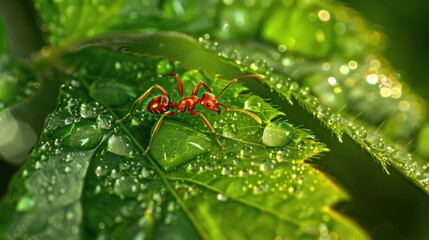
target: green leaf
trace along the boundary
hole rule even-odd
[[[172,98],[178,99],[177,84],[174,78],[160,78],[160,71],[166,68],[181,75],[187,97],[197,82],[203,79],[216,94],[227,84],[226,80],[192,68],[184,68],[181,63],[164,58],[138,54],[141,45],[161,52],[169,49],[156,50],[159,42],[181,42],[190,49],[195,43],[177,35],[156,35],[139,37],[127,42],[127,52],[116,52],[97,45],[85,47],[67,56],[65,62],[73,71],[62,88],[58,106],[48,118],[41,138],[22,171],[15,178],[8,198],[0,205],[1,217],[0,233],[9,238],[35,237],[40,238],[78,238],[141,238],[208,239],[262,239],[280,237],[306,239],[322,237],[368,238],[359,227],[330,208],[336,202],[347,199],[347,194],[306,161],[328,150],[308,133],[281,119],[272,121],[283,114],[255,95],[249,97],[240,84],[233,84],[220,98],[221,102],[233,108],[247,107],[265,120],[262,126],[249,116],[240,112],[223,112],[220,116],[200,108],[214,128],[225,148],[221,149],[199,116],[193,117],[186,113],[164,120],[148,154],[143,156],[150,137],[151,129],[159,117],[145,112],[146,99],[122,124],[116,125],[113,120],[125,115],[133,102],[129,92],[142,93],[155,83],[164,87]],[[100,82],[112,82],[112,91],[96,88]],[[208,54],[200,48],[194,48],[202,56]],[[187,62],[199,62],[205,59],[195,58]],[[225,62],[213,62],[221,69]],[[95,59],[110,59],[104,62],[95,61]],[[107,96],[113,96],[111,105]],[[272,143],[277,146],[268,146],[263,143]]]
[[[331,209],[334,204],[348,199],[347,194],[308,162],[316,164],[348,189],[356,201],[372,196],[375,191],[357,195],[349,185],[348,172],[334,173],[314,158],[327,149],[308,132],[290,123],[300,124],[317,132],[319,123],[327,127],[340,141],[345,134],[375,158],[387,172],[392,165],[427,193],[429,188],[428,157],[425,147],[428,142],[426,104],[405,84],[403,78],[382,58],[386,37],[371,27],[356,13],[334,1],[156,1],[134,0],[106,1],[34,0],[34,4],[49,46],[43,47],[41,55],[29,60],[34,69],[6,58],[0,62],[1,82],[0,105],[1,151],[20,149],[12,158],[23,158],[30,147],[18,148],[17,144],[34,141],[36,136],[22,119],[37,125],[50,110],[47,103],[59,105],[47,120],[44,131],[29,160],[13,182],[9,194],[0,206],[0,235],[9,238],[169,238],[173,239],[224,238],[273,238],[284,236],[294,239],[335,238],[367,238],[364,232],[351,221]],[[153,94],[136,109],[130,118],[118,125],[114,121],[125,115],[136,97],[156,83],[164,87],[178,100],[176,80],[161,77],[170,71],[182,74],[186,96],[199,80],[207,81],[215,92],[219,92],[229,79],[251,73],[264,74],[265,80],[244,80],[245,87],[235,83],[220,99],[228,106],[250,110],[264,121],[261,126],[241,112],[222,112],[221,116],[204,111],[227,150],[220,149],[212,133],[200,119],[184,114],[165,119],[154,139],[148,156],[142,156],[158,118],[145,112],[144,108]],[[341,161],[342,154],[349,149],[333,144],[328,133],[317,134],[336,155],[323,156],[323,160]],[[54,95],[65,75],[67,79],[58,102],[45,97]],[[311,125],[307,125],[308,115],[296,117],[301,107],[317,118]],[[372,234],[375,226],[353,216]],[[0,40],[0,52],[8,52],[7,43]],[[33,87],[39,91],[34,95],[25,91]],[[291,104],[300,105],[293,111],[286,111]],[[5,34],[0,21],[0,37]],[[363,185],[358,177],[353,185]]]
[[[234,40],[218,42],[207,37],[202,40],[202,44],[208,49],[216,52],[237,67],[254,73],[265,74],[266,78],[262,80],[269,88],[291,103],[295,101],[307,110],[336,135],[340,142],[344,133],[350,136],[356,143],[369,152],[384,169],[388,172],[388,165],[392,165],[413,182],[427,192],[429,191],[427,165],[427,159],[417,156],[413,159],[412,152],[417,151],[416,145],[409,145],[413,140],[413,132],[422,127],[427,116],[425,104],[404,82],[400,75],[381,56],[380,50],[384,46],[385,37],[379,32],[372,30],[360,16],[347,8],[341,7],[333,3],[314,2],[310,3],[301,2],[288,5],[278,4],[273,14],[269,15],[263,29],[261,42],[246,41],[238,42]],[[312,38],[318,31],[322,31],[327,38],[319,42]],[[302,26],[296,22],[305,19],[304,24],[310,24],[311,28]],[[335,34],[331,34],[332,26],[338,27]],[[329,53],[332,48],[337,50],[333,53]],[[290,43],[304,44],[296,46]],[[327,23],[331,28],[325,28]]]

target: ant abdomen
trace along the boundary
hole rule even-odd
[[[170,100],[168,96],[163,95],[161,96],[157,96],[151,99],[147,105],[147,112],[154,114],[161,114],[169,110],[170,108]]]

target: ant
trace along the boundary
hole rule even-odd
[[[194,110],[197,104],[201,104],[205,108],[211,111],[217,112],[219,116],[221,112],[219,106],[223,107],[226,111],[235,111],[247,114],[256,120],[260,125],[262,122],[260,118],[247,110],[230,108],[223,104],[218,102],[218,99],[223,92],[231,85],[239,80],[247,78],[257,78],[261,79],[265,76],[257,74],[250,74],[231,80],[220,92],[217,96],[213,95],[211,90],[207,84],[202,81],[199,81],[194,88],[190,97],[183,97],[183,84],[180,75],[176,73],[170,73],[163,76],[175,77],[177,81],[179,94],[181,99],[177,104],[176,100],[170,101],[170,97],[167,91],[160,86],[155,84],[145,92],[135,101],[130,110],[124,117],[116,121],[117,124],[126,118],[131,115],[136,105],[140,103],[156,88],[162,95],[153,97],[147,105],[146,111],[152,114],[162,114],[155,126],[150,139],[149,144],[143,155],[146,155],[150,148],[153,138],[159,129],[162,122],[165,116],[171,116],[185,112],[187,108],[189,115],[194,116],[199,115],[214,135],[215,139],[222,149],[224,149],[224,147],[218,138],[215,131],[205,116],[200,112]],[[204,93],[200,99],[196,96],[201,86],[203,86],[208,92]],[[170,111],[170,109],[177,109],[174,111]]]

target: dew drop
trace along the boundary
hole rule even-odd
[[[119,179],[121,177],[121,173],[116,169],[112,169],[110,176],[114,179]]]
[[[40,169],[44,166],[43,165],[40,161],[36,161],[35,165],[34,166],[35,169]]]
[[[83,123],[79,122],[59,129],[55,133],[56,136],[63,137],[63,142],[65,146],[73,148],[84,149],[91,149],[97,146],[102,140],[103,134],[101,130],[98,126],[99,125]]]
[[[108,171],[107,167],[97,166],[95,170],[95,173],[97,177],[105,176],[108,172]]]
[[[137,181],[132,177],[128,176],[123,176],[116,180],[114,185],[114,189],[115,193],[121,197],[133,197],[137,196],[139,189],[139,185]]]
[[[18,200],[17,206],[16,204],[16,209],[18,212],[22,212],[29,211],[35,208],[36,204],[35,200],[31,197],[27,195],[26,195],[22,197]]]
[[[270,122],[264,129],[262,139],[263,144],[272,147],[284,146],[292,141],[295,135],[295,131],[294,127],[290,124],[286,122],[282,121],[278,121],[274,122]]]
[[[180,122],[168,120],[164,120],[163,125],[154,137],[150,150],[150,154],[158,164],[159,163],[164,170],[168,171],[176,167],[186,163],[204,154],[213,147],[213,142],[214,140],[207,135],[197,131],[185,124]]]
[[[109,136],[107,149],[108,151],[121,156],[130,156],[133,150],[134,150],[134,146],[130,138],[127,136],[121,133],[114,133],[110,137]]]
[[[64,120],[65,125],[69,125],[73,123],[74,121],[72,117],[66,117]]]
[[[231,168],[229,167],[224,167],[223,169],[222,167],[221,174],[224,175],[229,175],[231,172]]]
[[[147,168],[145,167],[143,167],[141,171],[141,176],[144,178],[149,179],[153,177],[152,174],[153,176],[153,172]]]
[[[216,199],[220,201],[223,202],[227,201],[228,197],[227,196],[220,193],[218,194],[217,194],[216,198],[218,198]]]
[[[373,147],[378,150],[383,150],[385,146],[385,144],[384,139],[380,138],[375,138],[377,139],[373,140]]]
[[[113,121],[113,117],[109,114],[101,114],[97,117],[96,121],[100,128],[105,129],[111,129]]]
[[[237,135],[238,131],[238,129],[235,124],[225,124],[222,128],[223,132],[222,133],[223,136],[232,138],[233,137]]]
[[[73,154],[70,153],[66,155],[63,159],[64,162],[68,163],[74,160]]]
[[[276,160],[279,162],[285,162],[289,160],[290,156],[290,152],[287,148],[286,150],[280,150],[276,152]]]
[[[65,215],[67,221],[73,221],[71,220],[75,219],[75,214],[71,211],[67,211],[66,213],[66,217]]]
[[[253,148],[250,146],[246,146],[242,148],[240,152],[240,155],[243,157],[250,157],[253,153]]]
[[[97,115],[99,111],[99,104],[96,102],[88,102],[90,103],[85,103],[81,104],[80,109],[80,114],[82,118],[95,118]]]
[[[259,169],[263,172],[272,172],[274,170],[274,166],[271,162],[267,161],[265,162],[261,164],[260,163]]]

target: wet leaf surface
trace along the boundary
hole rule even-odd
[[[329,149],[309,132],[286,120],[296,113],[284,111],[285,107],[295,103],[310,113],[341,142],[344,134],[374,157],[386,171],[394,167],[424,191],[428,193],[427,112],[424,102],[404,83],[403,78],[381,56],[387,38],[381,33],[373,29],[355,12],[332,1],[241,1],[143,1],[139,0],[101,1],[54,1],[34,0],[34,6],[41,18],[41,27],[50,43],[34,57],[35,69],[7,57],[0,57],[0,120],[5,120],[2,128],[30,132],[27,126],[18,121],[11,121],[9,112],[22,102],[31,102],[18,115],[32,121],[38,106],[47,104],[42,100],[28,101],[43,81],[55,79],[55,83],[47,81],[44,86],[55,88],[65,78],[58,101],[56,109],[47,119],[41,136],[28,161],[13,181],[8,195],[0,205],[0,234],[12,238],[82,238],[261,239],[282,237],[303,239],[326,238],[367,238],[366,234],[354,223],[331,208],[334,204],[348,199],[347,194],[322,173],[308,163]],[[263,120],[261,125],[243,113],[223,111],[220,116],[202,109],[225,147],[223,151],[200,118],[184,114],[166,118],[154,138],[151,149],[146,156],[142,155],[148,145],[151,133],[159,117],[145,112],[145,107],[154,92],[121,124],[114,122],[126,114],[135,99],[155,83],[165,87],[173,99],[179,100],[175,78],[161,78],[169,72],[181,73],[187,97],[200,79],[206,81],[215,92],[219,92],[229,79],[252,73],[265,74],[265,79],[244,81],[229,88],[221,99],[226,105],[251,111]],[[0,21],[0,53],[7,53],[8,47]],[[9,136],[22,136],[11,143],[31,139],[18,132]],[[48,92],[42,87],[39,95],[57,96]],[[52,69],[53,65],[61,72],[59,77]]]
[[[66,61],[75,68],[61,90],[60,104],[47,120],[42,137],[32,153],[30,160],[14,181],[9,198],[0,205],[1,211],[16,212],[4,216],[1,220],[7,222],[3,229],[12,238],[29,234],[36,237],[58,236],[60,229],[67,228],[69,239],[79,236],[94,237],[148,237],[161,238],[166,236],[223,239],[256,239],[281,236],[299,238],[312,238],[337,235],[367,237],[358,227],[331,209],[331,205],[347,196],[325,176],[305,161],[327,150],[324,145],[314,140],[311,134],[294,126],[281,119],[271,119],[282,114],[254,94],[249,98],[240,84],[232,85],[222,96],[221,101],[231,107],[243,108],[250,99],[249,110],[261,115],[265,122],[260,125],[252,118],[240,112],[224,112],[220,115],[202,110],[212,124],[220,139],[226,148],[222,150],[200,118],[193,117],[188,114],[178,115],[164,121],[147,156],[142,155],[147,145],[152,128],[159,117],[145,112],[146,101],[134,111],[130,117],[118,125],[111,122],[125,114],[134,100],[129,98],[123,105],[114,108],[107,102],[101,104],[91,97],[91,86],[96,82],[109,79],[125,86],[122,90],[133,89],[139,93],[156,83],[165,87],[172,97],[177,99],[176,80],[172,78],[160,79],[158,72],[167,59],[145,56],[134,56],[93,47],[88,47],[70,55]],[[226,85],[226,80],[195,69],[184,69],[179,63],[172,63],[171,71],[183,75],[185,95],[189,94],[197,81],[204,80],[216,94]],[[96,75],[92,71],[97,68],[97,63],[91,59],[100,57],[118,61],[104,63],[105,69]],[[44,228],[45,224],[56,220],[56,228]],[[103,95],[111,92],[101,91],[98,96],[102,99],[107,100]],[[48,221],[39,221],[40,216],[44,216]],[[195,79],[191,76],[203,76],[203,79]],[[276,134],[267,134],[263,134],[275,130]]]

